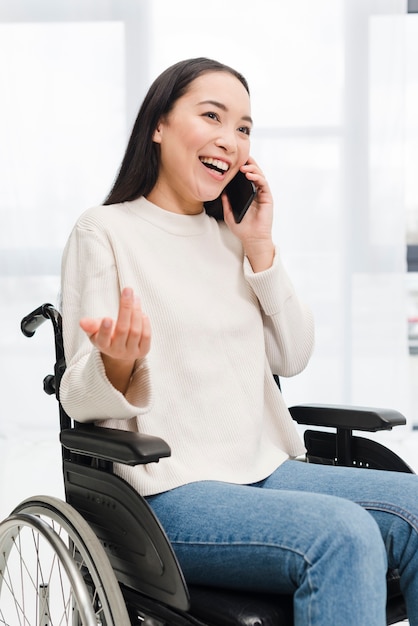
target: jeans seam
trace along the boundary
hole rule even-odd
[[[292,547],[280,544],[276,542],[272,543],[268,542],[234,541],[209,541],[201,540],[203,541],[196,540],[192,541],[182,540],[176,540],[170,539],[170,543],[174,545],[201,546],[230,547],[234,546],[239,547],[253,547],[276,548],[294,553],[303,558],[309,567],[313,565],[304,552]]]
[[[406,510],[388,503],[381,502],[363,501],[358,501],[357,504],[358,504],[367,510],[373,510],[382,512],[386,513],[390,513],[395,515],[402,519],[412,526],[415,531],[418,532],[418,522],[417,518]]]

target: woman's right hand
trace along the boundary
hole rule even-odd
[[[92,343],[101,353],[107,376],[112,385],[122,393],[126,393],[133,370],[136,361],[144,358],[149,353],[151,342],[151,330],[149,318],[143,312],[138,298],[130,287],[123,289],[121,296],[117,320],[115,321],[109,317],[99,318],[82,318],[79,325],[87,335]]]

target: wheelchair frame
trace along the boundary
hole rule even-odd
[[[27,337],[33,336],[38,326],[48,319],[53,323],[56,358],[54,373],[44,379],[44,392],[56,395],[59,404],[60,434],[66,502],[46,496],[39,496],[23,501],[0,525],[0,623],[8,624],[3,597],[7,597],[21,623],[48,626],[57,623],[75,626],[128,626],[133,623],[148,626],[271,626],[293,626],[292,597],[187,586],[174,553],[162,527],[144,499],[129,484],[112,472],[114,462],[132,465],[153,462],[170,455],[169,445],[159,438],[86,424],[73,423],[59,402],[59,384],[65,369],[61,319],[59,312],[51,304],[44,304],[22,320],[21,329]],[[307,460],[312,462],[412,472],[411,468],[393,452],[372,440],[353,436],[353,430],[371,431],[386,430],[406,422],[404,416],[393,410],[329,405],[300,405],[289,409],[297,423],[316,427],[305,432]],[[394,624],[407,617],[396,571],[388,574],[387,624]],[[50,589],[53,574],[65,590],[60,592],[56,608],[50,595],[58,592]],[[47,575],[39,562],[41,544],[46,546],[45,552],[50,570]],[[23,546],[32,553],[28,562],[22,557]],[[335,433],[318,431],[318,427],[334,427]],[[19,563],[15,571],[9,563],[14,555]],[[32,598],[27,600],[25,584],[29,587]],[[62,621],[54,621],[53,610]],[[19,581],[17,585],[11,580],[14,575]]]

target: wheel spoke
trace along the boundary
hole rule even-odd
[[[82,517],[69,505],[59,500],[45,496],[23,502],[0,526],[0,626],[89,626],[130,626],[130,622],[117,580],[101,545],[91,529]]]

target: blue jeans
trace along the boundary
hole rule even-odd
[[[418,476],[362,469],[334,467],[287,461],[265,480],[251,485],[240,485],[211,481],[196,482],[147,498],[169,537],[186,578],[189,583],[294,595],[295,626],[385,626],[386,582],[387,567],[399,570],[411,626],[418,626]]]

